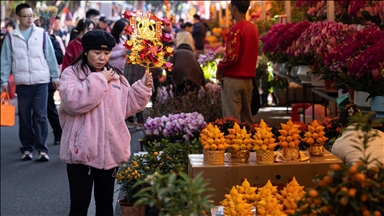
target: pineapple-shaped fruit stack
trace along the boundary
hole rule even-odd
[[[327,139],[328,141],[328,138],[324,136],[325,134],[324,130],[325,128],[324,126],[320,125],[318,121],[316,120],[312,120],[314,121],[310,124],[312,125],[308,125],[308,133],[307,131],[304,135],[304,137],[306,137],[301,140],[303,141],[310,145],[317,144],[321,144],[322,146]]]
[[[230,192],[230,194],[226,194],[224,200],[219,203],[223,206],[224,206],[224,215],[233,216],[242,215],[246,216],[247,215],[254,215],[251,211],[253,207],[251,203],[255,201],[255,192],[257,188],[255,187],[250,187],[250,185],[246,178],[240,187],[240,185],[233,186]]]
[[[277,144],[275,141],[276,140],[272,132],[272,128],[267,126],[267,125],[262,118],[261,120],[258,128],[254,128],[256,129],[256,133],[253,135],[254,141],[254,146],[253,150],[258,151],[258,150],[262,150],[264,151],[269,150],[273,151]]]
[[[299,131],[300,125],[296,124],[295,124],[290,120],[285,124],[281,123],[281,128],[279,131],[281,135],[278,137],[279,143],[280,146],[284,148],[284,147],[297,148],[299,145],[301,140],[301,136],[299,135],[301,131],[300,129]]]
[[[199,139],[203,146],[205,150],[215,151],[218,150],[224,150],[229,147],[228,146],[224,137],[224,132],[223,134],[217,126],[218,125],[213,125],[210,123],[201,131]]]
[[[299,130],[300,126],[299,124],[295,124],[290,120],[285,124],[281,123],[281,128],[279,131],[281,135],[278,137],[279,143],[278,143],[281,147],[282,148],[281,155],[284,161],[291,161],[299,158],[300,157],[300,153],[299,152],[298,147],[301,141],[301,137],[300,134],[301,130]]]
[[[300,186],[295,177],[293,177],[292,181],[288,183],[284,189],[280,190],[280,193],[276,194],[276,196],[280,201],[283,205],[283,209],[286,214],[293,214],[297,208],[297,203],[305,193],[304,186]]]
[[[277,190],[277,186],[273,186],[269,179],[267,183],[267,184],[262,187],[263,188],[258,188],[258,192],[256,195],[256,202],[255,200],[254,204],[256,207],[257,211],[257,215],[271,215],[275,216],[286,215],[281,211],[283,210],[283,206],[279,204],[279,200],[276,198]]]

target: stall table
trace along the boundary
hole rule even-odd
[[[330,164],[342,164],[342,161],[328,151],[325,151],[325,155],[321,157],[308,157],[308,160],[297,162],[289,162],[269,164],[257,164],[254,154],[250,158],[249,163],[241,163],[231,162],[230,153],[226,154],[226,161],[224,165],[211,165],[204,163],[203,154],[190,154],[189,156],[188,173],[191,178],[202,172],[202,177],[209,180],[209,186],[215,190],[210,192],[213,196],[212,199],[215,205],[219,205],[219,202],[224,199],[224,195],[228,193],[233,186],[240,185],[245,178],[250,182],[251,186],[262,187],[269,180],[281,190],[295,176],[300,185],[306,188],[315,186],[313,179],[318,175],[326,174]],[[307,151],[302,151],[301,154],[308,154]]]

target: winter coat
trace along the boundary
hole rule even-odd
[[[187,44],[181,44],[175,51],[173,56],[171,57],[170,62],[173,63],[173,69],[170,74],[172,77],[173,81],[177,86],[181,85],[184,81],[189,80],[198,85],[205,85],[204,75],[202,69],[197,61],[197,57],[190,46]]]
[[[60,91],[61,103],[59,109],[59,113],[60,121],[63,132],[61,141],[60,158],[63,162],[70,164],[82,164],[94,167],[94,168],[107,170],[118,166],[128,160],[130,156],[130,143],[131,139],[130,134],[125,123],[126,118],[144,109],[148,102],[151,95],[151,88],[147,87],[140,81],[134,82],[131,87],[124,77],[116,74],[112,80],[108,82],[102,74],[97,72],[91,72],[88,66],[84,74],[79,65],[81,61],[77,64],[69,67],[63,71],[60,81]]]

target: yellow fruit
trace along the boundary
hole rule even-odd
[[[287,143],[288,142],[292,141],[292,137],[291,136],[287,136],[286,139]]]
[[[217,147],[218,150],[224,150],[225,149],[223,144],[218,144]]]
[[[255,145],[253,148],[254,151],[256,151],[260,150],[260,145]]]
[[[288,142],[286,141],[284,141],[280,143],[280,146],[283,147],[288,147]]]
[[[273,151],[277,144],[269,144],[268,147],[269,150]]]
[[[253,145],[252,144],[248,144],[247,146],[247,150],[252,150],[253,149]]]
[[[312,138],[316,139],[320,136],[317,135],[319,134],[315,132],[313,133],[312,134]]]
[[[289,147],[294,148],[296,147],[295,143],[292,141],[288,143],[289,145]]]
[[[204,149],[206,150],[210,150],[211,148],[212,147],[208,144],[206,145],[204,145]]]
[[[266,139],[262,142],[266,145],[268,145],[270,143],[269,139]]]
[[[293,134],[292,137],[293,140],[296,140],[301,139],[301,136],[298,134]]]
[[[316,128],[317,127],[319,126],[319,122],[316,120],[314,120],[311,125]]]
[[[321,139],[320,137],[316,139],[316,143],[319,143],[320,144],[324,142],[322,138]]]
[[[308,132],[310,131],[307,132],[303,135],[308,138],[311,137],[312,137],[312,132]]]
[[[323,126],[320,126],[316,127],[316,132],[318,132],[318,133],[324,130],[325,127]]]
[[[248,147],[244,144],[241,144],[240,147],[241,150],[246,150],[247,148]]]
[[[318,133],[319,137],[321,137],[325,135],[325,133],[326,132],[322,131]]]
[[[280,134],[283,136],[287,136],[288,132],[285,130],[279,130]]]
[[[240,146],[236,144],[235,144],[230,147],[234,148],[232,149],[236,151],[240,150]]]
[[[216,144],[212,144],[211,146],[211,150],[215,151],[216,149],[217,151],[217,145]]]
[[[293,141],[295,144],[295,146],[299,146],[300,142],[300,141],[301,140],[297,139]]]
[[[280,136],[277,138],[281,141],[285,141],[286,139],[286,137],[284,136]]]
[[[314,144],[314,142],[315,142],[313,138],[311,138],[311,137],[307,139],[307,143],[310,145]]]
[[[212,145],[214,142],[215,141],[211,138],[207,140],[208,144]]]
[[[261,148],[261,150],[265,151],[265,149],[266,151],[268,147],[267,146],[267,145],[262,145]]]
[[[311,132],[312,133],[316,131],[316,128],[312,126],[309,125],[308,128],[309,132]]]
[[[250,184],[247,180],[247,179],[246,177],[242,183],[242,187],[245,188],[250,188]]]

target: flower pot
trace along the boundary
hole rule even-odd
[[[353,89],[349,89],[349,102],[354,103],[354,95],[355,91]]]
[[[316,88],[316,87],[320,87],[323,88],[325,84],[325,82],[322,78],[322,75],[314,74],[312,74],[311,77],[311,85]]]
[[[250,152],[249,150],[239,150],[236,154],[237,162],[240,163],[247,163],[249,162]]]
[[[312,156],[324,156],[324,151],[323,144],[320,144],[316,143],[312,145],[310,145],[310,146],[308,150],[308,151],[311,157]]]
[[[369,95],[367,92],[359,91],[355,91],[354,94],[354,104],[356,104],[361,110],[361,111],[365,112],[369,112],[371,109],[371,98],[367,100],[367,99]]]
[[[240,150],[235,150],[231,148],[230,151],[231,160],[232,159],[236,159],[237,157],[237,152]]]
[[[298,75],[299,66],[293,66],[292,69],[291,77],[292,76],[295,78],[299,78]]]
[[[223,165],[225,161],[225,157],[224,154],[225,154],[224,150],[213,151],[209,150],[205,152],[207,153],[206,154],[207,158],[206,160],[207,164],[216,165]]]
[[[310,84],[311,82],[311,78],[312,77],[308,76],[308,72],[310,72],[312,70],[310,66],[306,65],[300,65],[298,71],[298,73],[297,74],[300,79],[302,83],[306,83]]]
[[[349,92],[343,93],[344,90],[343,89],[339,89],[337,90],[338,94],[338,97],[341,97],[347,94],[349,94]]]
[[[332,86],[334,82],[333,80],[325,80],[324,85],[324,91],[327,92],[337,92],[337,88]]]
[[[379,118],[384,118],[384,96],[373,96],[371,102],[371,110],[377,111],[376,112],[376,117]]]
[[[284,162],[285,161],[292,161],[290,162],[300,161],[300,153],[298,148],[284,147],[283,147],[281,151],[281,156]]]
[[[273,164],[274,162],[274,152],[270,150],[264,150],[266,151],[261,150],[257,150],[259,151],[256,151],[256,160],[258,164]]]
[[[280,73],[285,74],[287,74],[287,71],[285,67],[286,65],[286,63],[280,63],[279,68]]]
[[[125,202],[124,199],[123,199],[118,200],[118,201],[120,205],[120,215],[123,216],[145,216],[145,210],[146,210],[145,206],[132,206],[132,204],[128,203]]]

